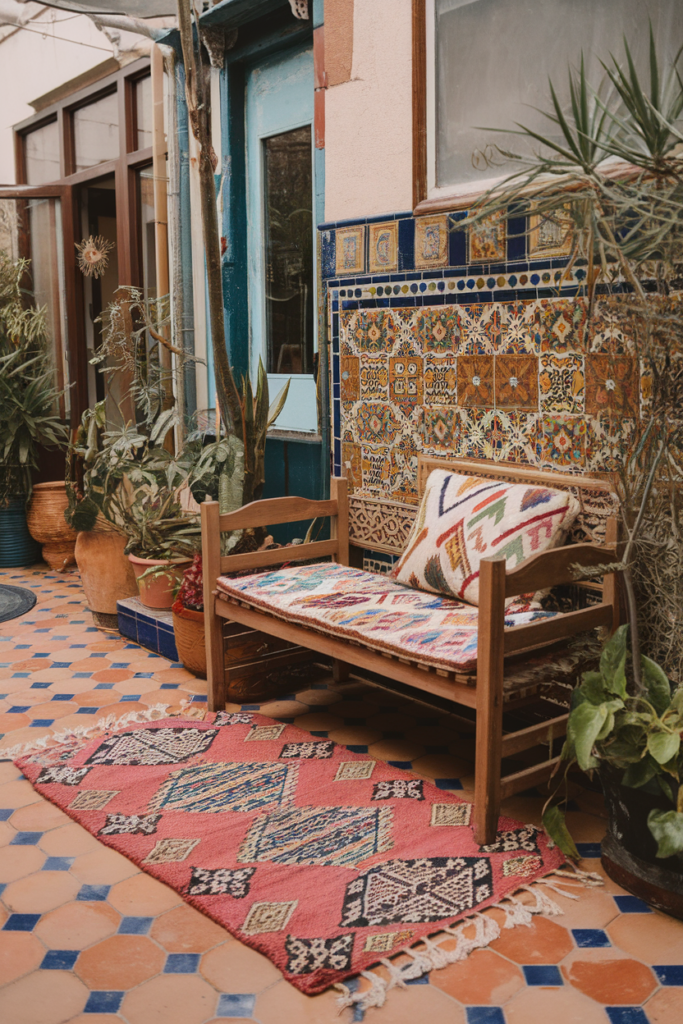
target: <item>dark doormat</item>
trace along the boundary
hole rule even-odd
[[[36,596],[33,591],[25,588],[0,584],[0,623],[7,621],[22,615],[29,611],[36,604]]]

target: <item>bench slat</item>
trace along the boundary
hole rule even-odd
[[[550,645],[559,640],[566,639],[580,632],[612,623],[613,607],[603,603],[593,607],[572,612],[559,614],[556,617],[510,628],[504,631],[504,651],[506,655],[537,647]]]
[[[501,801],[521,791],[534,786],[550,778],[555,768],[560,762],[560,756],[530,767],[511,775],[501,778]]]
[[[247,569],[255,569],[270,565],[299,561],[307,559],[316,559],[336,554],[338,549],[338,540],[328,540],[315,542],[283,548],[225,556],[221,557],[221,573],[235,572]]]
[[[220,528],[221,532],[289,523],[321,517],[336,516],[339,508],[335,500],[314,500],[290,496],[262,500],[250,503],[234,512],[220,516]]]
[[[570,567],[576,564],[592,566],[619,561],[613,545],[572,544],[566,546],[539,553],[528,558],[518,567],[506,573],[505,596],[507,597],[530,593],[549,587],[578,582]]]

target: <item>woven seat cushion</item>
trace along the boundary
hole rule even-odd
[[[460,601],[411,589],[383,576],[331,563],[318,563],[236,578],[219,577],[218,596],[232,597],[287,621],[301,624],[318,631],[353,641],[379,652],[388,652],[428,666],[468,672],[476,668],[478,609]],[[514,626],[553,616],[554,611],[507,611],[506,626]]]
[[[403,554],[391,573],[392,578],[408,586],[446,595],[477,605],[479,600],[479,569],[481,558],[504,555],[507,568],[513,568],[531,556],[561,544],[580,510],[579,503],[569,492],[525,484],[510,484],[503,481],[451,473],[445,470],[434,470],[429,476],[424,496]],[[527,596],[538,600],[542,594]]]

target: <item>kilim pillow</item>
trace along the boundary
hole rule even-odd
[[[390,575],[399,582],[415,588],[448,595],[478,606],[480,559],[496,555],[504,555],[509,570],[530,556],[561,544],[580,510],[579,502],[568,492],[533,485],[515,484],[472,476],[465,476],[438,469],[430,474],[420,507],[403,554]],[[518,599],[510,598],[508,604]]]

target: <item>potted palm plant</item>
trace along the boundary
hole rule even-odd
[[[467,228],[489,217],[530,215],[536,223],[562,224],[570,239],[569,268],[584,280],[590,320],[599,317],[621,354],[634,361],[641,374],[640,409],[629,446],[611,459],[620,479],[624,550],[621,566],[629,620],[603,648],[599,672],[588,672],[574,694],[563,760],[588,772],[599,771],[610,819],[603,851],[604,868],[622,885],[677,916],[683,916],[683,803],[681,741],[683,730],[683,412],[683,162],[681,158],[683,83],[676,61],[662,70],[651,33],[647,88],[642,83],[627,43],[623,60],[603,64],[608,88],[590,86],[583,68],[569,73],[568,106],[563,105],[551,83],[550,138],[519,125],[513,133],[532,142],[535,154],[525,155],[497,147],[520,168],[487,194],[459,227]],[[556,794],[545,809],[544,820],[548,833],[569,856],[577,856]],[[618,386],[612,376],[604,387]]]
[[[67,429],[57,414],[57,404],[63,392],[54,385],[54,373],[49,360],[45,311],[24,303],[21,282],[29,267],[28,260],[12,260],[6,253],[0,251],[0,566],[23,566],[38,561],[40,550],[27,529],[26,507],[31,497],[33,471],[37,468],[39,447],[59,447],[67,442]]]

